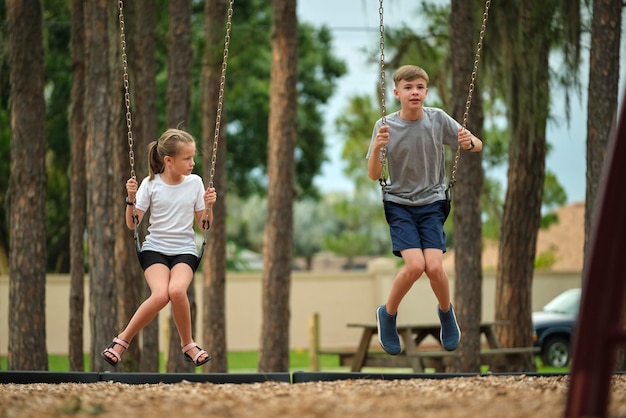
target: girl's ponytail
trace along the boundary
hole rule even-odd
[[[149,145],[148,155],[149,163],[149,179],[150,181],[154,180],[155,174],[163,172],[164,167],[164,162],[162,157],[161,157],[158,149],[159,145],[159,141],[152,141]]]

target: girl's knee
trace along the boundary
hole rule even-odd
[[[187,288],[183,288],[182,286],[172,286],[168,289],[169,291],[169,299],[174,301],[178,301],[182,298],[187,298]]]
[[[169,297],[167,293],[165,292],[161,292],[159,293],[153,293],[150,297],[150,298],[154,304],[158,306],[160,310],[161,309],[164,308],[169,302]]]

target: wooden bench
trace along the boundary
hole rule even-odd
[[[507,368],[512,364],[518,364],[520,357],[525,356],[530,354],[535,355],[539,353],[539,348],[533,347],[516,347],[514,348],[484,348],[480,350],[480,365],[487,365],[491,367]],[[439,372],[445,372],[448,367],[451,366],[454,358],[458,353],[445,351],[417,351],[406,356],[419,358],[423,369],[429,368]]]
[[[351,366],[356,352],[355,350],[347,349],[334,349],[328,350],[324,349],[316,350],[316,356],[318,359],[320,355],[326,355],[337,356],[339,360],[339,366]]]
[[[508,369],[509,365],[518,363],[521,357],[531,354],[534,356],[538,354],[540,350],[538,347],[517,347],[513,348],[501,348],[483,349],[480,353],[480,360],[481,364],[485,364],[491,367],[495,367]]]
[[[425,351],[427,350],[419,350],[412,353],[407,353],[406,356],[410,358],[412,357],[417,358],[420,363],[421,370],[429,369],[433,369],[438,372],[443,372],[451,365],[457,352],[453,352],[441,350]]]

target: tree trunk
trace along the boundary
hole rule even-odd
[[[85,43],[84,8],[84,0],[72,0],[71,7],[72,34],[71,43],[73,66],[73,82],[71,96],[70,118],[71,162],[70,240],[70,275],[71,279],[69,307],[69,357],[70,371],[84,371],[84,364],[83,340],[84,336],[84,316],[85,244],[86,190],[85,172],[86,168],[85,148],[86,129],[84,108],[85,104],[85,62],[86,58]]]
[[[213,356],[213,360],[205,365],[203,369],[210,372],[227,372],[227,356],[225,314],[226,244],[226,146],[225,124],[220,123],[220,132],[217,144],[215,142],[215,133],[223,53],[227,4],[227,0],[206,0],[204,9],[206,46],[203,63],[202,88],[203,93],[202,104],[203,169],[206,187],[214,186],[219,196],[213,208],[213,222],[210,229],[206,251],[202,266],[204,275],[203,286],[203,330],[205,349]]]
[[[507,72],[507,97],[511,138],[509,149],[509,164],[506,199],[504,205],[497,273],[496,296],[496,321],[507,321],[507,325],[498,327],[498,335],[504,347],[532,346],[531,293],[538,231],[540,224],[542,196],[545,173],[546,141],[546,124],[549,112],[549,65],[548,60],[551,43],[550,35],[544,30],[549,24],[555,12],[543,2],[538,0],[530,2],[517,2],[515,14],[516,18],[510,21],[508,30],[518,35],[510,51],[516,51],[511,58],[512,70]],[[535,371],[534,357],[529,355],[525,360],[511,367],[508,371]],[[528,57],[533,57],[531,66]]]
[[[593,227],[592,223],[595,213],[596,202],[601,185],[602,176],[609,138],[615,126],[618,106],[619,73],[620,67],[620,48],[622,5],[622,0],[593,0],[593,13],[590,58],[590,73],[594,76],[589,78],[588,92],[587,123],[587,158],[585,216],[585,234],[584,253],[587,254],[589,238]],[[618,369],[626,369],[626,352],[621,348],[618,357]]]
[[[270,105],[268,151],[268,207],[263,249],[264,255],[263,278],[263,317],[259,363],[259,372],[287,372],[289,364],[289,333],[290,313],[289,309],[293,235],[293,204],[295,197],[295,166],[294,153],[296,141],[296,124],[298,64],[297,50],[298,34],[296,7],[296,0],[273,0],[272,65],[270,79]]]
[[[44,67],[42,2],[38,0],[7,0],[6,7],[8,42],[8,60],[10,75],[11,149],[11,163],[9,189],[9,219],[10,229],[9,262],[10,268],[9,283],[9,319],[8,368],[12,370],[48,370],[46,342],[45,310],[46,252],[46,176],[45,155],[46,147],[45,130]]]
[[[118,332],[116,300],[116,285],[114,252],[115,246],[114,209],[119,208],[115,203],[115,197],[120,193],[114,190],[114,175],[111,166],[113,159],[113,136],[117,131],[113,126],[113,118],[119,116],[119,103],[112,99],[111,61],[110,42],[115,39],[111,25],[116,22],[117,3],[106,0],[95,0],[85,3],[85,27],[87,58],[85,114],[87,115],[87,157],[89,162],[86,174],[88,199],[87,224],[88,231],[90,278],[91,366],[92,371],[103,371],[108,365],[99,354]]]
[[[175,127],[189,130],[191,126],[190,120],[191,94],[191,67],[193,58],[191,40],[192,0],[170,0],[169,9],[169,39],[166,119],[168,128]],[[170,337],[166,371],[170,373],[179,372],[193,372],[195,368],[193,364],[184,360],[180,350],[181,343],[173,317],[169,319]],[[194,287],[192,283],[187,292],[191,309],[191,317],[192,331],[194,335],[197,313],[197,308]]]
[[[585,255],[590,232],[606,154],[607,146],[611,133],[615,126],[618,103],[619,74],[620,66],[619,58],[620,54],[621,20],[622,0],[594,0],[590,57],[590,74],[595,75],[589,78],[588,92],[587,143],[586,162],[587,160],[585,216]]]
[[[480,367],[480,327],[482,308],[482,269],[481,260],[482,248],[481,195],[484,179],[482,164],[482,153],[472,153],[461,151],[456,178],[457,182],[453,190],[455,253],[455,286],[454,305],[463,337],[460,344],[454,367],[456,371],[467,372],[480,372]],[[462,123],[466,109],[467,93],[474,65],[476,30],[473,17],[473,3],[463,0],[453,0],[450,18],[450,44],[452,60],[453,82],[453,89],[456,93],[453,98],[453,117]],[[482,129],[484,117],[482,109],[482,102],[479,89],[476,85],[472,94],[471,111],[468,115],[467,128],[482,140]]]
[[[156,48],[155,33],[154,2],[150,0],[138,0],[126,3],[126,34],[131,96],[132,125],[135,156],[134,164],[138,181],[142,181],[148,173],[146,152],[148,143],[158,137],[158,124],[156,104],[156,71],[155,54]],[[118,231],[117,247],[118,261],[116,265],[118,270],[118,303],[122,310],[120,318],[124,327],[143,300],[149,296],[150,292],[137,259],[134,242],[132,236],[125,224],[125,213],[120,209],[116,227]],[[141,346],[138,338],[125,355],[126,371],[159,372],[158,320],[154,320],[141,331]],[[119,168],[116,184],[124,185],[128,178],[129,168],[128,143],[126,134],[119,136]],[[120,208],[124,206],[125,190],[115,196]],[[146,215],[140,229],[140,238],[145,236],[148,217]],[[117,70],[115,80],[122,80],[122,73]],[[122,69],[118,53],[117,68]],[[119,122],[126,121],[125,117],[120,114]],[[124,122],[124,134],[127,129]]]

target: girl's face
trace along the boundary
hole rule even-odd
[[[410,81],[404,80],[400,81],[394,90],[395,97],[400,100],[402,109],[408,111],[414,111],[422,108],[428,92],[426,79],[418,78]]]
[[[194,156],[195,158],[196,147],[194,143],[188,143],[182,145],[180,149],[176,156],[172,157],[166,157],[166,162],[171,171],[175,174],[182,175],[190,175],[192,172],[195,165]]]

